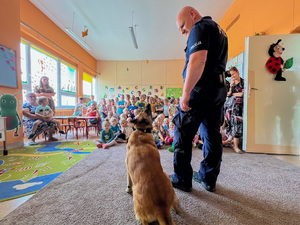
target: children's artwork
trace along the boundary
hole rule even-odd
[[[182,93],[183,89],[181,88],[166,88],[166,97],[173,97],[178,98],[182,96]]]
[[[165,98],[165,90],[164,86],[160,85],[144,85],[146,86],[142,86],[142,91],[141,89],[142,94],[147,94],[145,95],[152,96],[156,95],[160,98]],[[163,87],[162,89],[160,88]]]
[[[12,49],[10,49],[1,45],[0,46],[0,72],[1,70],[0,77],[0,84],[1,86],[5,86],[13,88],[17,88],[18,87],[17,82],[16,60],[16,51]]]
[[[293,63],[293,58],[288,59],[285,63],[284,61],[281,57],[282,54],[285,49],[280,43],[283,40],[279,39],[276,43],[271,44],[269,48],[268,53],[270,57],[266,63],[267,64],[265,64],[269,72],[276,75],[274,79],[274,80],[279,81],[286,81],[286,78],[282,77],[282,73],[287,69],[289,69],[292,67]]]
[[[2,95],[0,99],[0,116],[2,117],[6,117],[6,128],[8,131],[11,130],[15,130],[14,133],[14,137],[18,137],[19,136],[18,131],[18,127],[21,127],[21,120],[18,114],[17,109],[17,100],[15,97],[16,95],[22,93],[20,92],[19,92],[13,95],[9,94],[5,94],[0,91],[0,95],[1,93]]]
[[[104,88],[103,92],[104,90],[104,92],[101,96],[101,98],[114,98],[116,93],[116,90],[115,85],[105,85]]]
[[[120,97],[122,94],[127,95],[125,94],[133,95],[137,95],[137,91],[141,91],[142,94],[145,94],[149,96],[153,96],[156,95],[161,98],[165,98],[166,94],[165,91],[165,87],[162,85],[154,85],[156,86],[150,85],[144,85],[140,86],[136,85],[131,85],[125,86],[117,85],[116,88],[112,85],[106,85],[105,84],[104,89],[103,97],[108,98],[113,98],[116,96]]]

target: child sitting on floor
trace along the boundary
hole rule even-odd
[[[222,145],[225,147],[232,147],[233,145],[233,139],[232,135],[228,134],[227,133],[226,123],[225,120],[223,124],[220,128],[220,132],[222,137]]]
[[[109,121],[107,120],[106,119],[103,123],[103,130],[101,132],[101,139],[99,140],[94,140],[94,142],[97,146],[99,148],[103,147],[105,149],[115,144],[116,142],[114,138],[114,133],[110,127],[111,125]]]
[[[156,145],[158,149],[162,148],[160,147],[164,145],[164,140],[162,135],[160,131],[159,130],[159,124],[156,122],[154,122],[153,125],[153,129],[151,133],[154,139]]]
[[[128,121],[124,119],[122,119],[119,121],[121,128],[121,132],[122,132],[117,138],[117,142],[123,143],[127,143],[127,142],[129,138],[129,137],[133,131],[133,129],[128,125]]]
[[[119,135],[120,135],[121,131],[119,127],[118,121],[116,117],[112,117],[110,120],[111,125],[111,129],[113,130],[115,138],[116,137]]]
[[[169,137],[166,142],[166,145],[172,145],[172,144],[174,140],[174,128],[175,126],[173,122],[169,122],[169,127],[168,131]]]

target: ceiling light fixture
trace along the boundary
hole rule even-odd
[[[81,39],[70,29],[68,28],[65,29],[66,31],[73,39],[74,40],[83,47],[88,50],[91,50],[91,48]]]
[[[131,35],[134,47],[137,49],[138,49],[137,41],[136,40],[136,36],[135,35],[133,26],[131,26],[130,28],[129,26],[129,31]]]

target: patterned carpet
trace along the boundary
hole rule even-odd
[[[93,142],[87,142],[69,141],[67,142],[51,142],[44,145],[29,146],[27,147],[9,150],[8,156],[0,156],[0,202],[34,193],[42,188],[76,163],[78,162],[90,153],[97,148]]]

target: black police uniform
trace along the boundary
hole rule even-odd
[[[202,50],[208,50],[207,59],[202,76],[191,92],[189,103],[190,110],[184,113],[178,105],[178,109],[173,119],[175,125],[174,136],[174,173],[172,177],[172,182],[188,188],[192,186],[192,182],[193,170],[191,166],[192,148],[192,141],[200,125],[200,136],[204,143],[202,148],[204,159],[200,164],[200,169],[197,176],[208,185],[214,189],[221,164],[223,147],[220,132],[220,127],[223,121],[223,107],[227,92],[224,84],[225,80],[224,75],[227,59],[228,47],[227,34],[209,17],[202,17],[193,27],[188,37],[186,52],[186,61],[183,73],[183,78],[185,82],[186,70],[189,62],[189,58],[192,53]]]

